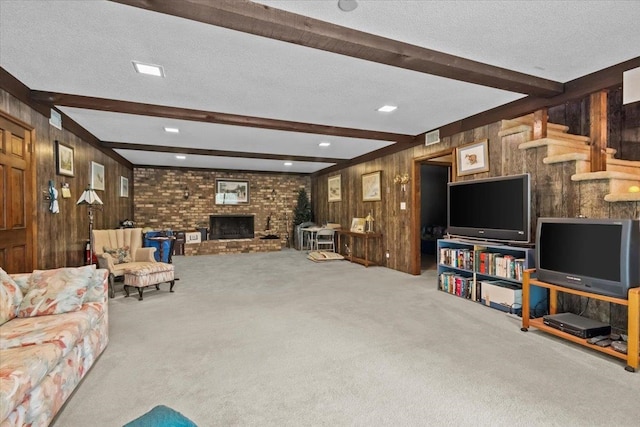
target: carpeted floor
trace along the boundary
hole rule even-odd
[[[343,261],[317,263],[307,260],[304,252],[286,250],[276,253],[186,257],[173,258],[179,280],[172,295],[166,286],[146,292],[144,301],[123,297],[120,291],[110,304],[110,344],[55,421],[55,427],[96,426],[120,426],[161,403],[181,412],[200,426],[513,426],[637,426],[640,419],[640,373],[625,372],[623,361],[595,353],[538,331],[521,332],[518,320],[486,307],[436,291],[436,271],[426,271],[418,277],[379,267],[366,268]]]

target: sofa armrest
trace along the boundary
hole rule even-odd
[[[99,268],[103,269],[107,269],[109,271],[113,271],[115,270],[115,266],[113,258],[110,254],[106,253],[104,253],[97,256]]]
[[[134,261],[137,262],[156,262],[154,255],[154,253],[156,249],[155,247],[145,247],[143,248],[138,248],[135,253],[134,257]]]
[[[97,302],[107,303],[108,299],[109,291],[109,283],[108,279],[109,275],[109,271],[105,268],[100,267],[102,268],[98,269],[96,274],[101,278],[102,285],[101,286],[102,291],[100,300]],[[105,310],[107,309],[105,306]]]

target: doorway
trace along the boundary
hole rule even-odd
[[[438,239],[443,238],[446,230],[447,222],[447,184],[449,181],[450,167],[445,165],[437,164],[431,164],[428,162],[420,165],[421,179],[420,224],[420,231],[421,243],[420,247],[421,257],[421,271],[428,270],[433,270],[437,268],[436,251],[436,243]]]
[[[416,179],[414,191],[416,195],[414,206],[413,236],[417,239],[413,246],[413,264],[412,273],[418,275],[425,271],[437,270],[437,259],[436,244],[437,240],[445,236],[447,223],[447,184],[451,179],[451,175],[453,159],[452,150],[447,150],[428,157],[414,160],[414,175]]]

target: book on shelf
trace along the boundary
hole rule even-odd
[[[439,287],[442,291],[459,296],[469,299],[471,298],[471,290],[473,282],[473,277],[467,277],[451,272],[444,272],[440,274],[439,281]]]

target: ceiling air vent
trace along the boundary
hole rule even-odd
[[[440,142],[439,131],[440,130],[436,130],[425,134],[425,146],[428,146]]]

